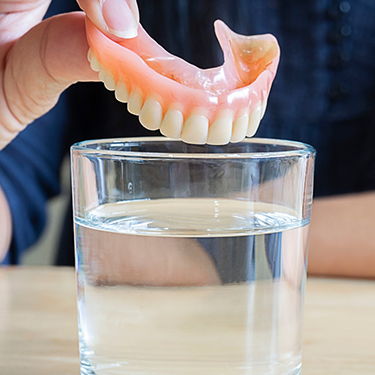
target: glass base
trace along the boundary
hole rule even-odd
[[[259,371],[255,369],[252,371],[248,369],[244,370],[244,374],[249,375],[301,375],[302,364],[296,368],[291,371],[285,372],[281,371],[277,373],[274,368],[269,372],[264,372],[264,369]],[[96,374],[87,360],[81,358],[80,369],[80,375],[96,375]],[[112,374],[131,375],[142,375],[146,372],[142,371],[136,372],[130,371],[132,372],[127,372],[126,370],[122,370],[118,369],[118,365],[113,367],[117,367],[117,371],[113,373],[113,369],[108,371],[108,375]],[[183,373],[179,373],[167,374],[170,375],[187,375],[184,371]],[[106,370],[101,370],[99,375],[107,375]],[[201,372],[192,372],[195,374],[204,374],[205,372],[204,370]],[[228,372],[224,372],[225,375],[233,375],[230,371]],[[238,374],[238,369],[233,370],[233,374]],[[221,372],[216,374],[211,375],[222,375],[223,373]]]

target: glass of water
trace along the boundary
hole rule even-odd
[[[240,143],[223,146],[201,146],[185,144],[179,141],[153,137],[149,138],[103,140],[82,142],[72,146],[72,163],[80,353],[82,375],[144,375],[292,375],[301,373],[303,308],[306,276],[306,264],[313,181],[314,149],[307,145],[295,142],[261,139],[247,139]]]

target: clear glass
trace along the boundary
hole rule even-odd
[[[308,241],[315,151],[310,146],[295,142],[260,139],[248,139],[242,142],[225,146],[197,146],[163,138],[139,138],[92,141],[76,144],[72,148],[73,201],[75,226],[76,260],[81,374],[112,375],[201,375],[292,375],[301,373],[302,345],[302,327]]]

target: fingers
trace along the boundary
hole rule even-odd
[[[106,0],[102,1],[98,0],[77,0],[80,6],[85,12],[92,22],[105,34],[113,39],[122,38],[133,38],[138,35],[139,13],[136,0]]]
[[[0,96],[0,150],[27,125],[50,110],[56,103],[61,92],[76,81],[94,81],[98,79],[97,74],[92,71],[87,60],[88,48],[85,31],[85,17],[83,13],[72,13],[48,19],[32,29],[16,42],[8,55],[2,84],[4,89]]]

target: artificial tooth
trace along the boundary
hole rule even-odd
[[[112,76],[108,73],[105,69],[101,68],[99,74],[99,78],[104,84],[107,89],[111,91],[114,91],[116,87],[116,83]]]
[[[129,98],[129,91],[125,83],[119,81],[116,86],[115,92],[115,96],[118,101],[123,103],[127,103]]]
[[[249,118],[249,123],[247,131],[247,137],[253,137],[256,132],[259,126],[259,125],[261,118],[261,114],[262,108],[261,104],[258,104],[253,110],[250,115]]]
[[[220,117],[211,125],[208,132],[207,143],[213,145],[223,145],[229,143],[232,133],[232,124],[233,122],[231,117]]]
[[[162,107],[158,101],[152,98],[148,98],[145,102],[142,108],[140,113],[139,120],[143,126],[147,129],[152,130],[156,130],[160,127],[162,120],[162,116],[163,112]]]
[[[183,125],[183,119],[184,121],[183,115],[181,112],[175,109],[171,109],[166,112],[160,128],[161,135],[162,134],[167,137],[174,139],[178,139],[180,138]]]
[[[193,114],[186,121],[183,127],[182,131],[181,138],[184,142],[194,144],[205,144],[207,140],[208,131],[209,123],[208,119],[205,116]]]
[[[91,62],[91,57],[92,53],[91,48],[89,48],[87,56],[88,61]]]
[[[231,142],[234,143],[242,141],[246,136],[247,131],[249,122],[249,115],[246,113],[239,117],[234,121],[231,139]]]
[[[264,115],[266,110],[267,104],[268,99],[266,98],[263,102],[261,108],[261,117],[259,118],[263,119]]]
[[[143,99],[141,95],[136,91],[132,91],[129,96],[128,101],[128,111],[133,114],[135,115],[139,115],[141,111],[143,103]]]
[[[90,60],[89,58],[91,69],[94,71],[99,72],[101,68],[101,66],[99,62],[94,54],[90,49],[91,53],[90,54]]]

